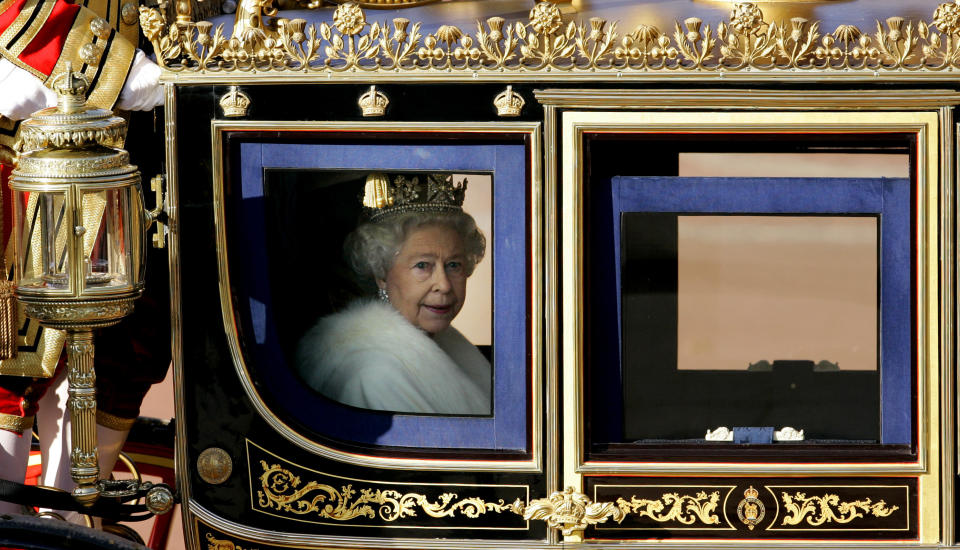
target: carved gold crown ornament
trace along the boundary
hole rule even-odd
[[[427,174],[423,180],[420,176],[396,175],[392,182],[384,173],[371,173],[366,180],[362,203],[371,221],[378,221],[393,215],[409,212],[461,212],[467,186],[467,179],[455,182],[452,174]]]
[[[251,102],[249,96],[240,91],[239,86],[231,86],[228,92],[220,98],[219,103],[225,117],[229,117],[233,118],[246,116]]]
[[[358,101],[363,117],[376,117],[383,116],[389,103],[389,100],[386,95],[376,89],[376,86],[371,85],[368,91],[361,95]]]
[[[618,23],[595,17],[585,21],[565,21],[558,7],[545,1],[536,4],[525,21],[508,21],[500,16],[478,21],[475,33],[447,24],[424,36],[420,23],[403,18],[369,24],[362,8],[354,3],[341,4],[334,10],[332,21],[308,25],[304,19],[275,18],[273,25],[261,23],[262,14],[275,13],[265,0],[241,0],[241,8],[250,14],[246,24],[236,26],[231,38],[224,35],[222,25],[214,29],[210,22],[167,24],[158,9],[141,7],[141,27],[157,53],[159,62],[168,70],[205,72],[254,71],[388,72],[443,71],[458,79],[478,73],[501,74],[559,71],[565,74],[588,73],[596,77],[685,72],[703,73],[769,71],[801,75],[816,73],[875,73],[897,75],[960,69],[960,2],[939,4],[928,21],[910,21],[893,15],[869,30],[845,23],[826,33],[819,22],[798,17],[785,21],[766,21],[760,8],[752,3],[734,3],[728,20],[711,24],[695,17],[675,22],[673,30],[642,24],[631,29],[619,30]]]
[[[494,102],[498,116],[503,117],[516,117],[520,115],[522,109],[525,104],[524,98],[512,90],[512,86],[508,85],[506,89],[495,97]]]

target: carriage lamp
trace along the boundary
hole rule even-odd
[[[126,132],[126,121],[107,110],[86,106],[87,81],[67,65],[67,71],[56,78],[53,87],[58,95],[58,106],[39,111],[21,124],[21,153],[9,182],[13,191],[14,233],[17,256],[15,273],[17,284],[16,297],[28,315],[47,327],[65,331],[68,362],[69,406],[71,421],[71,476],[77,485],[73,493],[78,502],[92,505],[104,490],[99,475],[96,435],[96,408],[93,329],[116,324],[133,311],[133,303],[143,291],[146,234],[150,224],[162,210],[148,212],[144,209],[139,172],[122,146]]]

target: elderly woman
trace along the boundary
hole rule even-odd
[[[483,256],[486,243],[474,220],[461,209],[466,180],[458,188],[449,175],[430,174],[422,184],[419,178],[398,177],[392,185],[382,173],[369,176],[364,204],[369,208],[370,221],[361,224],[346,240],[345,247],[350,263],[360,277],[376,283],[378,298],[358,300],[340,312],[323,318],[299,341],[295,365],[304,381],[325,396],[345,404],[361,408],[409,413],[466,414],[489,414],[491,410],[491,367],[484,355],[450,324],[464,305],[467,279]]]

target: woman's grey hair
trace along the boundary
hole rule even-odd
[[[385,279],[406,239],[412,231],[422,227],[434,225],[446,226],[454,230],[462,239],[465,254],[464,265],[467,275],[471,275],[476,265],[484,257],[486,241],[472,216],[463,212],[426,213],[420,212],[408,212],[375,222],[366,222],[359,225],[346,239],[344,245],[346,256],[352,268],[363,279]]]

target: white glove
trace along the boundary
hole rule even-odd
[[[12,120],[23,120],[37,111],[57,104],[56,93],[44,86],[42,81],[27,71],[0,56],[0,114]],[[118,100],[116,108],[126,110],[149,110],[162,104],[164,95],[163,88],[159,83],[160,67],[149,60],[142,51],[137,50],[134,61]]]
[[[161,70],[159,66],[146,57],[144,53],[138,49],[130,71],[118,99],[116,108],[124,110],[150,110],[155,107],[163,104],[164,94],[163,87],[158,83]]]
[[[0,114],[14,121],[28,118],[32,113],[57,104],[57,96],[53,91],[45,87],[40,79],[4,58],[0,57]]]

